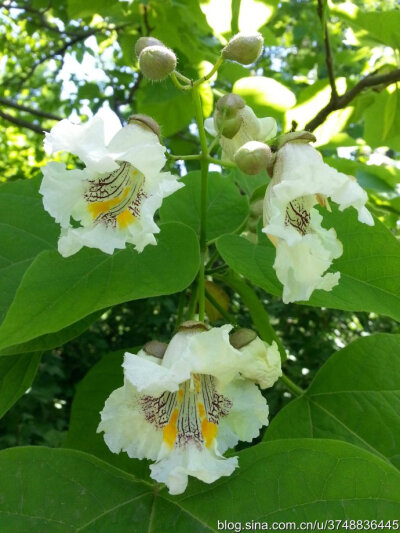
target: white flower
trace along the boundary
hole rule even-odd
[[[180,494],[186,489],[189,474],[209,484],[221,477],[230,475],[238,465],[236,457],[224,458],[222,454],[241,440],[249,442],[259,434],[260,428],[268,423],[268,406],[260,391],[253,381],[270,386],[273,382],[261,368],[260,361],[268,359],[265,353],[253,359],[250,353],[245,353],[234,348],[229,341],[230,325],[205,330],[198,322],[180,330],[171,340],[162,359],[150,356],[142,349],[137,355],[127,353],[123,364],[125,379],[123,387],[114,391],[106,401],[98,431],[105,431],[104,439],[111,451],[118,454],[122,449],[132,458],[146,458],[156,461],[150,468],[153,479],[166,484],[171,494]],[[267,349],[274,360],[277,349],[275,344]]]
[[[164,153],[166,149],[159,142],[157,135],[149,129],[137,124],[132,124],[122,127],[118,118],[109,108],[103,108],[91,119],[82,125],[73,124],[68,120],[61,120],[45,137],[45,150],[50,153],[60,150],[65,150],[77,155],[87,167],[82,170],[67,170],[64,164],[52,161],[42,168],[43,178],[40,190],[45,208],[61,226],[61,234],[58,245],[59,252],[65,257],[76,253],[84,246],[97,248],[111,255],[116,248],[124,248],[127,242],[131,242],[140,253],[147,244],[157,244],[154,235],[160,231],[153,219],[155,211],[161,206],[162,200],[183,186],[170,172],[161,172],[166,160]]]
[[[222,158],[234,161],[234,156],[237,150],[246,143],[250,141],[257,141],[264,142],[276,136],[277,130],[277,125],[275,119],[271,117],[257,118],[252,109],[247,105],[236,112],[241,118],[242,122],[238,132],[232,138],[228,138],[221,135],[219,142],[222,148]],[[218,135],[218,128],[214,116],[205,120],[204,125],[207,132],[214,137]]]
[[[267,190],[264,202],[264,231],[276,247],[276,257],[274,265],[278,278],[283,285],[283,301],[287,303],[300,300],[308,300],[315,289],[331,290],[339,281],[340,273],[325,273],[334,259],[342,255],[342,246],[333,228],[327,230],[321,226],[322,216],[313,206],[318,203],[327,205],[327,196],[338,204],[340,210],[353,206],[358,212],[359,221],[369,225],[374,225],[373,218],[365,206],[367,195],[354,179],[341,173],[324,163],[321,156],[314,148],[303,142],[288,142],[278,152],[272,179]]]

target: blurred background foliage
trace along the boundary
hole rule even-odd
[[[130,1],[104,0],[6,0],[0,3],[0,181],[32,178],[48,160],[43,148],[43,133],[64,117],[84,119],[107,104],[124,120],[134,112],[150,114],[159,122],[168,148],[175,153],[188,154],[198,151],[196,128],[191,126],[193,111],[189,96],[178,92],[171,83],[153,84],[141,78],[134,53],[134,44],[139,36],[153,35],[175,50],[179,59],[179,71],[190,77],[196,77],[208,70],[231,35],[239,31],[261,31],[265,40],[265,52],[256,64],[248,67],[226,62],[212,83],[201,86],[205,115],[212,114],[214,100],[226,92],[234,91],[244,97],[259,116],[275,116],[281,132],[304,128],[315,130],[317,145],[329,164],[356,178],[369,194],[369,208],[398,236],[400,166],[398,160],[400,149],[399,47],[400,8],[397,0],[355,0],[343,2],[320,0],[138,0]],[[0,447],[30,444],[61,445],[67,429],[70,405],[78,382],[104,353],[142,344],[151,338],[167,340],[174,330],[179,304],[179,295],[123,304],[107,311],[80,337],[44,355],[32,387],[0,422]],[[399,332],[398,326],[392,319],[365,313],[354,313],[284,304],[259,290],[259,295],[289,353],[286,372],[298,385],[305,387],[325,360],[336,350],[359,336],[377,332]],[[251,319],[234,292],[225,287],[226,294],[219,300],[235,314],[240,325],[251,326]],[[279,384],[268,396],[273,414],[291,397]],[[258,213],[260,190],[254,190],[253,217]],[[174,168],[183,174],[195,167],[195,162]],[[57,156],[72,168],[76,161],[62,154]],[[222,320],[214,311],[214,324]]]

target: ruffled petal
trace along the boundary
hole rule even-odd
[[[76,154],[85,164],[90,171],[97,172],[110,172],[118,168],[118,165],[109,153],[106,145],[108,141],[121,127],[118,117],[109,108],[104,107],[85,123],[81,125],[73,124],[69,120],[65,119],[56,124],[45,137],[45,149],[48,153],[52,153],[56,151],[63,150]]]
[[[219,421],[217,441],[219,453],[223,453],[228,449],[236,445],[240,441],[250,442],[259,435],[261,427],[268,424],[269,409],[265,399],[256,385],[244,379],[237,379],[227,385],[223,390],[223,395],[230,399],[232,406],[228,414]]]
[[[255,382],[263,389],[270,387],[275,383],[282,374],[280,354],[276,343],[274,342],[270,345],[262,341],[258,336],[252,341],[240,349],[245,361],[243,361],[241,373],[243,376]]]
[[[163,440],[163,436],[162,429],[157,427],[146,420],[141,403],[141,397],[130,383],[125,381],[124,386],[112,392],[106,402],[101,414],[101,421],[97,429],[98,433],[103,431],[106,444],[113,453],[126,452],[131,458],[156,460],[159,454]]]
[[[257,140],[262,141],[266,141],[273,138],[277,135],[277,123],[275,119],[271,117],[266,117],[258,119],[259,123],[259,135]]]
[[[82,207],[84,203],[83,199],[83,195],[85,188],[85,182],[89,176],[87,170],[74,170],[68,171],[63,163],[50,162],[42,168],[43,178],[39,191],[43,198],[43,203],[44,207],[55,220],[64,228],[69,227],[71,216],[78,206]]]
[[[205,129],[210,135],[215,137],[217,134],[218,133],[215,127],[214,122],[214,118],[212,117],[205,119],[204,123],[204,127]]]
[[[58,251],[64,258],[74,254],[84,246],[91,248],[97,248],[108,254],[112,254],[115,249],[121,249],[125,248],[126,238],[124,234],[114,230],[113,228],[105,226],[101,224],[97,224],[89,227],[69,228],[62,231],[58,244]]]
[[[221,477],[231,475],[238,465],[238,459],[234,457],[226,459],[218,455],[214,452],[206,448],[200,449],[193,445],[189,445],[183,448],[175,448],[171,453],[169,451],[154,464],[150,466],[151,474],[152,478],[161,483],[165,483],[169,489],[169,493],[174,495],[183,493],[187,487],[189,475],[197,478],[206,483],[212,483]]]

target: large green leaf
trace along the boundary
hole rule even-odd
[[[18,355],[12,358],[0,358],[0,417],[2,417],[6,412],[24,393],[32,383],[37,371],[42,353],[28,353]]]
[[[394,468],[372,454],[348,444],[335,441],[317,441],[297,439],[265,443],[240,452],[240,468],[229,478],[224,478],[209,486],[193,480],[187,493],[178,497],[168,496],[164,488],[156,487],[82,452],[69,450],[40,448],[15,448],[0,452],[0,529],[6,531],[41,533],[66,532],[159,532],[174,531],[178,533],[216,531],[226,522],[262,521],[271,524],[275,521],[293,521],[297,526],[306,521],[345,520],[356,519],[385,521],[397,519],[400,502],[400,475]]]
[[[103,434],[95,433],[100,422],[100,412],[103,408],[106,400],[113,390],[123,385],[123,372],[122,367],[123,351],[106,354],[97,364],[93,366],[82,381],[78,384],[76,393],[72,404],[69,431],[63,447],[76,449],[93,454],[119,468],[137,475],[143,478],[147,478],[149,474],[148,467],[148,462],[130,459],[126,453],[118,454],[111,453],[104,441]],[[133,349],[126,351],[137,352]]]
[[[332,4],[331,9],[334,14],[350,24],[356,30],[362,31],[357,35],[362,39],[368,38],[374,45],[379,44],[387,45],[399,49],[400,45],[399,26],[400,28],[400,10],[394,10],[382,11],[372,10],[367,12],[363,11],[350,1],[345,2],[337,5]]]
[[[170,136],[180,131],[189,125],[195,114],[194,107],[191,95],[187,92],[179,91],[169,79],[163,82],[155,84],[148,83],[144,83],[136,93],[136,101],[138,112],[149,115],[153,118],[160,124],[162,135],[166,136]]]
[[[341,439],[362,447],[390,461],[400,469],[400,335],[379,334],[369,337],[361,338],[333,355],[318,372],[314,380],[305,394],[288,405],[275,417],[265,435],[265,440],[300,437]]]
[[[258,117],[272,116],[280,120],[283,119],[285,111],[295,105],[296,99],[294,93],[284,85],[274,79],[260,76],[254,76],[239,79],[233,86],[233,92],[241,96],[254,111]]]
[[[101,311],[92,314],[65,328],[57,332],[43,335],[39,337],[35,338],[30,341],[12,346],[8,346],[3,350],[0,351],[0,356],[7,355],[23,354],[27,352],[36,351],[47,351],[60,346],[73,339],[79,336],[88,329],[90,325],[94,322],[101,316],[102,312]]]
[[[343,245],[344,251],[342,256],[333,262],[331,270],[341,272],[340,283],[331,292],[316,290],[306,304],[353,311],[372,311],[390,316],[400,321],[400,245],[393,235],[376,219],[375,226],[370,227],[357,221],[356,214],[352,208],[341,213],[334,207],[332,214],[324,210],[324,226],[334,227]],[[234,235],[226,235],[217,240],[217,247],[221,255],[229,266],[271,294],[281,295],[281,287],[272,265],[275,259],[275,250],[265,237],[261,237],[260,244],[254,244],[242,237]]]
[[[232,180],[217,173],[209,173],[207,203],[207,219],[206,232],[208,241],[212,241],[224,234],[237,230],[244,222],[248,215],[249,207],[247,199],[242,196]],[[181,180],[186,184],[183,188],[165,200],[160,210],[161,220],[165,222],[177,221],[182,222],[191,227],[198,233],[200,229],[201,176],[199,171],[193,171]]]
[[[364,114],[365,119],[364,134],[366,142],[372,147],[388,146],[396,150],[400,150],[400,100],[396,86],[393,86],[386,89],[377,94],[373,103],[366,110]]]
[[[43,209],[41,197],[38,193],[39,179],[33,180],[24,180],[7,183],[0,186],[0,321],[3,319],[25,272],[34,259],[41,251],[55,248],[58,234],[57,226]]]
[[[96,311],[129,300],[177,292],[188,286],[196,275],[199,263],[198,242],[194,233],[190,228],[181,224],[171,223],[162,225],[157,246],[148,246],[140,255],[130,247],[110,255],[104,254],[96,250],[86,249],[67,259],[61,257],[57,251],[46,251],[39,255],[27,271],[17,292],[16,296],[0,329],[0,349],[25,342],[40,336],[58,331]]]

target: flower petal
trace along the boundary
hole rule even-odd
[[[259,123],[259,135],[257,140],[262,141],[266,141],[273,138],[277,135],[277,123],[275,119],[271,117],[266,117],[258,119]]]
[[[183,493],[187,486],[189,475],[197,478],[206,483],[211,483],[223,476],[230,476],[238,465],[238,459],[234,457],[226,459],[207,449],[208,448],[199,449],[194,445],[189,445],[184,448],[175,448],[172,452],[168,452],[154,464],[150,466],[151,473],[151,477],[157,481],[166,484],[169,489],[169,493],[174,495]]]
[[[69,227],[71,215],[78,206],[84,206],[83,195],[85,188],[85,182],[88,178],[88,172],[85,170],[74,170],[68,171],[63,163],[51,162],[42,167],[43,179],[39,191],[42,194],[44,207],[57,222],[64,228]]]
[[[146,420],[140,402],[140,396],[135,389],[129,382],[125,382],[124,386],[112,392],[106,402],[101,414],[101,421],[96,432],[104,432],[104,439],[110,450],[114,453],[118,453],[123,450],[128,453],[129,457],[141,459],[145,458],[155,460],[157,459],[163,440],[162,430]]]

